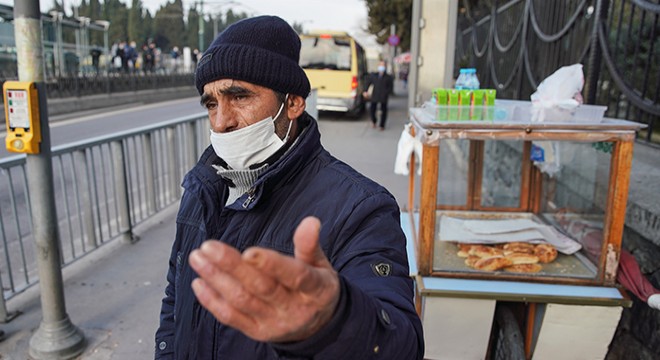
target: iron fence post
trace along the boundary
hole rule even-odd
[[[595,104],[596,101],[598,82],[600,74],[602,51],[598,39],[599,27],[607,21],[609,5],[609,0],[597,0],[594,15],[594,22],[591,37],[590,52],[587,64],[587,73],[585,79],[585,100],[587,104]]]
[[[113,154],[113,163],[115,182],[114,180],[116,199],[118,206],[118,220],[120,231],[125,242],[133,242],[138,239],[132,235],[132,223],[130,217],[130,213],[127,174],[126,169],[124,165],[125,161],[125,157],[124,148],[121,141],[113,141],[111,145]]]
[[[188,128],[191,134],[186,138],[190,139],[189,146],[189,153],[188,162],[186,163],[187,167],[191,168],[195,163],[197,159],[197,150],[198,146],[197,131],[197,121],[189,122]]]
[[[156,212],[156,200],[154,170],[154,166],[151,133],[144,134],[143,150],[145,167],[145,189],[147,197],[147,213],[152,214]]]
[[[4,297],[4,289],[2,281],[2,277],[0,273],[0,323],[7,323],[20,314],[19,312],[8,312],[6,305],[6,303]]]
[[[169,127],[166,129],[167,149],[168,159],[170,159],[168,171],[168,177],[170,181],[170,194],[165,198],[170,199],[176,198],[178,196],[179,186],[178,182],[174,179],[177,179],[176,175],[177,165],[177,153],[175,150],[176,142],[175,135],[175,131],[173,127]]]
[[[80,187],[82,190],[80,191],[82,212],[81,217],[84,224],[84,235],[80,235],[85,238],[85,242],[89,245],[93,247],[97,246],[96,234],[95,230],[93,214],[93,208],[91,192],[91,187],[89,181],[89,177],[87,172],[88,168],[85,150],[78,150],[73,153],[74,162],[82,166],[82,168],[76,168],[78,173],[77,175],[80,181]]]

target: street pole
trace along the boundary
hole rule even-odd
[[[410,108],[418,106],[418,74],[420,53],[420,33],[423,26],[421,23],[421,0],[413,0],[412,9],[411,32],[411,59],[409,67],[408,82],[408,87],[409,91],[408,96],[408,107]]]
[[[200,0],[200,7],[199,18],[198,27],[199,27],[198,31],[198,35],[199,49],[200,53],[203,53],[204,49],[204,30],[205,26],[204,21],[204,9],[203,11],[204,1]]]
[[[19,81],[35,82],[39,98],[41,136],[40,153],[26,155],[27,180],[33,223],[33,233],[36,247],[42,311],[42,320],[39,327],[29,340],[29,355],[36,359],[70,359],[81,354],[85,346],[85,340],[81,331],[72,324],[66,312],[63,289],[63,282],[60,264],[60,253],[54,191],[49,129],[43,67],[42,38],[39,0],[14,1],[14,21]]]
[[[391,73],[394,77],[394,58],[396,55],[395,53],[396,49],[396,45],[390,44],[390,55],[389,64],[390,75]],[[396,25],[391,23],[390,28],[390,36],[392,36],[396,35]]]

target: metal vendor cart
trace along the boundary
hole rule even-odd
[[[490,121],[452,120],[452,110],[434,106],[410,109],[411,134],[422,143],[422,160],[410,157],[409,206],[402,214],[402,226],[407,235],[411,274],[415,277],[417,309],[424,324],[427,359],[589,359],[604,358],[624,307],[630,306],[631,300],[616,284],[635,133],[642,125],[627,121],[608,119],[586,121],[574,116],[561,122],[531,122],[526,112],[512,106],[504,109],[507,115]],[[553,244],[555,257],[517,268],[508,258],[504,267],[478,267],[477,245],[484,246],[502,258],[509,256],[507,250],[522,243],[531,244],[529,254],[536,255],[540,244]],[[490,111],[500,111],[499,101]]]

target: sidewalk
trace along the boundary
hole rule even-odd
[[[115,240],[63,269],[67,311],[73,324],[83,331],[88,344],[80,359],[91,360],[126,360],[153,359],[154,336],[159,320],[160,303],[165,290],[167,266],[175,229],[176,203],[136,228],[135,232],[141,239],[132,245]],[[29,339],[42,321],[38,285],[8,301],[9,312],[19,310],[22,314],[7,324],[0,324],[7,336],[0,344],[0,360],[24,360],[28,358]]]

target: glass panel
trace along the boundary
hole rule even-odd
[[[317,37],[313,36],[303,36],[301,40],[300,66],[306,69],[320,69],[343,70],[351,70],[351,47],[350,38],[342,37],[335,37],[328,35],[322,35]]]
[[[554,177],[544,176],[542,195],[542,214],[544,218],[559,228],[562,232],[580,243],[583,247],[580,252],[595,264],[599,263],[603,242],[603,227],[607,202],[612,147],[612,143],[574,143],[562,142],[558,148],[561,167]]]
[[[537,215],[527,213],[484,212],[466,211],[437,211],[436,216],[436,236],[434,244],[433,263],[433,271],[487,275],[504,275],[520,277],[527,280],[546,277],[562,278],[595,279],[598,269],[579,252],[574,254],[568,254],[557,251],[556,257],[542,259],[542,253],[539,249],[548,246],[539,244],[535,241],[524,245],[511,245],[506,239],[502,240],[500,234],[481,234],[474,238],[464,238],[460,230],[456,231],[456,223],[452,226],[453,230],[441,229],[449,224],[443,220],[443,216],[456,220],[459,228],[468,228],[466,222],[478,220],[486,223],[507,220],[530,220],[540,224],[544,223]],[[501,267],[492,262],[497,261],[502,262]],[[536,260],[529,261],[529,259],[539,256]]]
[[[523,141],[502,141],[488,140],[484,142],[484,153],[483,172],[481,193],[481,206],[486,207],[520,207],[520,202],[521,181],[522,175],[521,171],[522,163]]]
[[[470,140],[448,139],[440,142],[437,199],[439,205],[465,206],[467,203],[467,188],[469,149]]]

